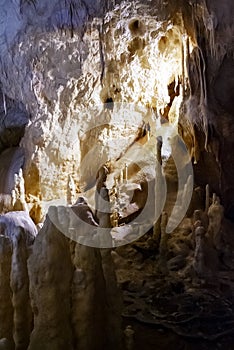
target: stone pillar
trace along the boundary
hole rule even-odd
[[[55,350],[62,349],[73,350],[71,326],[71,287],[73,267],[71,261],[69,242],[67,238],[53,225],[47,217],[44,225],[37,237],[33,246],[32,254],[29,259],[28,265],[30,281],[30,292],[31,302],[34,318],[34,328],[32,332],[29,345],[28,350]]]
[[[30,336],[32,329],[32,311],[30,302],[29,289],[29,281],[27,263],[29,252],[30,247],[28,244],[28,238],[23,229],[19,227],[16,227],[13,239],[13,248],[11,274],[11,281],[10,283],[13,294],[12,298],[12,302],[14,310],[14,332],[15,350],[26,350],[29,344]]]
[[[195,246],[194,259],[193,266],[196,273],[199,278],[204,278],[206,273],[205,264],[205,230],[203,226],[199,226],[195,228]]]
[[[219,196],[218,198],[215,194],[213,197],[213,201],[211,205],[208,210],[209,226],[208,225],[207,235],[209,239],[212,243],[215,248],[219,250],[221,247],[221,239],[222,241],[221,232],[222,222],[224,215],[224,208],[220,203]]]
[[[11,343],[13,349],[14,348],[13,335],[13,308],[11,298],[12,300],[12,292],[10,286],[11,258],[12,260],[12,246],[11,242],[9,238],[1,234],[4,232],[1,232],[0,239],[0,339],[4,338]]]

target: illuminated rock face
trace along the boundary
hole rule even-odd
[[[233,5],[226,2],[222,4],[206,1],[176,4],[169,1],[166,5],[157,0],[151,5],[130,2],[112,3],[85,2],[79,5],[72,1],[63,4],[58,1],[22,1],[2,4],[1,77],[3,92],[12,98],[23,103],[31,115],[32,122],[27,128],[21,144],[26,154],[26,162],[24,171],[26,178],[26,193],[40,198],[44,201],[61,198],[65,199],[69,174],[74,178],[77,191],[92,184],[95,170],[106,159],[116,159],[120,154],[134,139],[142,119],[148,119],[152,111],[167,118],[172,122],[181,121],[181,132],[196,161],[200,158],[200,163],[209,162],[213,173],[218,173],[219,166],[225,168],[232,158],[232,151],[225,157],[221,156],[227,146],[231,150],[233,146],[229,133],[233,130],[231,121],[233,85],[232,76],[232,36],[231,15],[233,11]],[[233,176],[233,168],[227,172],[223,171],[221,182],[223,200],[227,211],[232,211],[232,190],[230,183]],[[143,107],[135,121],[133,110],[120,118],[116,102],[133,103]],[[90,162],[85,156],[94,144],[98,145],[95,161]],[[115,149],[106,144],[112,139],[119,144]],[[120,126],[115,131],[108,125],[112,120]],[[113,107],[103,111],[103,102],[109,102]],[[201,182],[207,183],[207,176],[204,172],[202,177]],[[84,158],[86,171],[83,174],[81,165]],[[218,191],[216,184],[218,180],[214,174],[214,190]],[[212,155],[204,151],[204,147],[211,151]],[[199,131],[201,125],[204,135]],[[200,167],[198,164],[198,179]]]
[[[21,143],[26,155],[25,176],[26,193],[41,198],[43,202],[55,199],[66,198],[68,176],[72,176],[78,189],[92,186],[98,167],[107,160],[116,160],[135,139],[143,120],[152,119],[156,111],[173,122],[178,121],[183,92],[182,85],[187,80],[185,67],[186,51],[194,49],[191,40],[187,38],[180,15],[177,25],[152,17],[148,8],[145,15],[140,6],[138,10],[128,2],[115,6],[109,11],[105,9],[103,16],[104,20],[96,16],[85,26],[81,15],[76,13],[85,9],[74,9],[74,30],[66,29],[66,23],[62,25],[59,20],[69,20],[69,10],[61,8],[55,1],[49,5],[45,3],[46,11],[42,4],[20,6],[22,22],[17,24],[22,27],[18,33],[19,37],[9,58],[5,57],[3,69],[6,73],[9,69],[17,74],[17,81],[14,87],[10,87],[10,82],[3,78],[7,92],[16,99],[20,99],[26,105],[32,116],[32,122],[27,128]],[[37,16],[38,30],[28,26],[32,16]],[[18,68],[10,64],[11,57],[25,68],[18,72]],[[119,110],[118,103],[126,103],[124,112]],[[111,103],[113,108],[103,109],[104,102]],[[89,159],[88,154],[95,144],[97,148]],[[60,29],[47,28],[48,23]],[[43,20],[38,17],[42,12]],[[186,39],[190,49],[186,48]],[[115,127],[109,124],[115,122]]]

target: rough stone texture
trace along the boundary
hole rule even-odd
[[[121,318],[121,298],[117,285],[111,251],[87,247],[71,241],[57,229],[47,216],[45,224],[39,233],[33,246],[32,254],[28,262],[30,282],[30,296],[34,318],[34,327],[31,335],[29,349],[34,350],[43,348],[48,349],[65,349],[63,348],[82,350],[101,350],[105,348],[122,349]],[[54,215],[59,215],[58,218],[62,218],[66,213],[60,209],[59,213],[56,209]]]
[[[87,350],[91,349],[100,350],[106,348],[121,349],[121,300],[117,285],[115,274],[113,267],[113,263],[109,250],[101,253],[99,249],[82,246],[76,243],[74,258],[75,269],[73,277],[72,290],[72,316],[73,326],[77,349]]]
[[[28,347],[31,332],[32,322],[32,312],[30,303],[29,292],[29,282],[27,264],[28,255],[29,253],[27,248],[28,242],[28,237],[23,237],[24,233],[20,227],[19,230],[18,236],[13,242],[12,266],[11,271],[11,282],[10,284],[13,295],[12,298],[12,303],[14,310],[14,333],[15,349],[22,350]]]
[[[105,283],[106,302],[107,306],[106,313],[106,334],[108,334],[107,340],[106,344],[107,348],[116,349],[122,349],[122,345],[121,318],[121,313],[123,308],[121,294],[119,289],[117,286],[117,282],[115,268],[112,257],[110,249],[102,249],[101,252],[102,262],[102,266]]]
[[[32,329],[32,313],[29,294],[29,279],[28,275],[27,262],[31,246],[37,233],[36,227],[26,212],[11,212],[4,215],[0,215],[1,245],[3,263],[1,264],[2,268],[1,284],[4,283],[2,291],[4,293],[4,297],[1,301],[0,305],[1,310],[5,310],[3,316],[5,317],[5,321],[1,316],[1,338],[6,338],[11,344],[14,339],[15,349],[22,350],[28,348],[30,334]]]
[[[2,59],[1,71],[4,91],[13,98],[22,101],[32,116],[32,123],[26,129],[25,135],[21,143],[26,155],[25,173],[26,193],[40,197],[45,201],[66,197],[68,175],[72,175],[78,190],[78,184],[82,189],[92,186],[95,181],[96,170],[108,159],[116,159],[135,139],[143,119],[153,118],[148,115],[151,107],[162,113],[166,104],[171,103],[170,120],[178,120],[181,95],[170,101],[168,94],[168,84],[174,81],[179,86],[178,81],[183,72],[181,49],[181,34],[185,31],[182,23],[174,25],[151,16],[151,8],[146,6],[144,10],[141,6],[135,7],[134,3],[124,3],[120,5],[92,3],[62,2],[52,0],[49,5],[47,1],[19,4],[13,13],[13,4],[5,10],[9,16],[18,15],[12,33],[17,34],[12,42],[11,49]],[[140,104],[127,107],[124,112],[119,109],[118,102]],[[10,69],[17,77],[13,87],[8,76]],[[112,109],[103,110],[103,102],[113,101]],[[111,127],[107,126],[109,122],[116,123]]]
[[[12,342],[13,342],[13,337],[12,333],[13,327],[13,308],[11,300],[12,296],[12,292],[10,286],[11,258],[12,260],[12,248],[10,240],[8,237],[3,236],[1,231],[0,242],[0,258],[1,270],[0,283],[1,287],[0,302],[0,338],[5,338]]]
[[[0,152],[5,151],[1,155],[0,184],[2,193],[10,194],[12,181],[21,161],[21,156],[9,163],[6,148],[17,146],[20,142],[26,158],[24,167],[27,201],[48,201],[67,197],[67,186],[69,175],[74,179],[76,191],[93,188],[96,172],[107,159],[116,159],[124,153],[139,135],[139,129],[144,119],[154,125],[155,115],[166,117],[171,123],[179,121],[179,131],[185,140],[195,164],[195,185],[203,187],[209,182],[211,192],[216,192],[220,197],[226,217],[234,219],[233,157],[234,153],[233,100],[233,29],[234,7],[232,0],[162,1],[120,1],[4,0],[0,6],[0,75],[1,87],[0,108]],[[76,245],[71,248],[67,240],[48,220],[35,242],[29,265],[31,298],[35,323],[30,342],[30,350],[43,348],[54,349],[67,347],[92,348],[95,343],[89,342],[91,329],[94,335],[108,333],[103,341],[112,347],[110,335],[115,339],[115,346],[119,345],[119,306],[114,297],[116,284],[110,253]],[[0,335],[11,343],[13,338],[17,349],[26,348],[29,341],[31,312],[29,304],[27,271],[26,266],[28,245],[32,244],[33,238],[26,242],[25,227],[18,221],[15,225],[0,216],[1,230],[10,229],[5,238],[1,237],[1,285],[5,294],[0,306],[0,320],[6,319]],[[164,273],[172,285],[169,289],[176,291],[193,286],[191,267],[194,256],[194,238],[189,225],[178,229],[161,250],[167,264]],[[233,283],[230,272],[234,265],[233,251],[232,226],[223,219],[222,207],[218,206],[219,218],[210,222],[208,227],[218,239],[206,255],[209,269],[217,272],[218,278],[212,282],[216,287],[225,290],[225,295],[233,297]],[[140,261],[150,251],[138,246]],[[124,111],[120,107],[120,102],[135,104]],[[190,327],[196,336],[200,334],[196,327]],[[90,319],[97,307],[97,319]],[[186,279],[182,287],[177,278]],[[12,253],[7,237],[12,241]],[[222,255],[217,251],[221,243]],[[95,306],[95,297],[101,302]],[[184,328],[182,334],[189,334]],[[99,347],[104,346],[100,339]],[[147,321],[148,314],[142,318]],[[116,327],[116,333],[110,333]],[[116,123],[110,127],[109,122]]]
[[[70,319],[70,289],[72,274],[72,266],[69,248],[69,243],[65,236],[58,231],[48,219],[38,235],[33,247],[32,254],[28,262],[30,283],[30,296],[34,318],[34,327],[31,335],[29,349],[31,350],[42,349],[61,350],[65,348],[72,349],[72,343]]]
[[[196,54],[198,59],[197,64],[192,55],[188,61],[190,83],[194,82],[190,94],[188,101],[187,117],[199,127],[195,127],[195,136],[198,147],[198,152],[201,156],[201,161],[197,163],[197,168],[202,170],[202,176],[196,177],[197,184],[211,183],[213,191],[218,193],[225,207],[225,213],[229,218],[233,218],[233,180],[234,168],[231,164],[231,158],[233,158],[234,147],[233,140],[233,106],[231,107],[230,102],[233,98],[233,31],[233,23],[234,7],[233,2],[225,1],[221,3],[217,1],[205,1],[203,0],[191,5],[190,14],[192,15],[193,21],[186,20],[186,11],[184,12],[185,26],[187,30],[192,32],[199,49]],[[199,75],[194,78],[194,71]],[[210,179],[210,172],[215,180]],[[203,129],[204,136],[203,137],[200,128]],[[206,170],[202,167],[207,164]],[[194,102],[197,98],[198,103]],[[219,187],[216,185],[220,183]]]
[[[106,335],[105,333],[106,315],[106,305],[104,285],[104,279],[102,271],[100,251],[96,249],[75,244],[74,249],[74,258],[73,262],[75,267],[72,284],[72,320],[75,340],[77,345],[77,349],[101,349]],[[94,338],[96,342],[92,342]]]
[[[18,103],[8,97],[4,95],[4,94],[0,89],[0,152],[7,148],[12,147],[18,146],[22,137],[23,137],[25,128],[29,121],[29,117],[27,112],[25,108],[22,103]]]
[[[233,167],[230,166],[234,150],[232,138],[233,129],[232,114],[233,80],[232,76],[233,56],[233,4],[229,1],[221,2],[209,0],[168,2],[157,1],[140,3],[103,1],[66,2],[53,0],[49,4],[45,1],[4,1],[1,6],[1,79],[3,93],[24,104],[32,116],[32,124],[28,126],[22,144],[26,154],[26,192],[46,200],[66,198],[66,186],[69,174],[73,176],[77,187],[92,186],[95,176],[94,171],[109,158],[119,157],[119,148],[109,141],[120,142],[122,151],[133,141],[142,119],[147,117],[148,107],[155,109],[157,113],[168,116],[171,121],[180,119],[181,132],[186,141],[197,164],[196,181],[199,186],[208,182],[210,172],[214,173],[212,190],[217,192],[224,204],[226,216],[233,217]],[[115,105],[120,102],[142,104],[142,109],[134,123],[129,120],[129,113],[121,119]],[[104,113],[101,103],[112,100],[113,108]],[[106,126],[111,120],[117,122],[120,128]],[[221,168],[221,189],[217,185],[219,179],[219,168]],[[207,171],[199,172],[204,166],[204,162],[208,163]],[[89,155],[89,150],[94,151],[95,157]],[[178,94],[171,90],[173,83]],[[102,126],[96,128],[97,120]],[[186,104],[180,109],[182,100]],[[94,161],[90,165],[90,156]],[[11,24],[7,30],[9,20]]]
[[[79,172],[79,165],[95,142],[100,141],[99,155],[104,147],[103,136],[108,130],[104,127],[93,130],[89,146],[83,130],[93,126],[92,121],[98,119],[103,124],[108,123],[110,119],[116,119],[116,115],[109,110],[107,117],[102,117],[102,103],[106,101],[133,103],[141,102],[146,109],[142,114],[147,114],[147,106],[154,108],[160,113],[169,106],[169,118],[174,119],[180,117],[183,135],[191,150],[195,160],[201,159],[198,168],[203,168],[204,160],[211,159],[210,168],[203,174],[203,178],[196,178],[198,185],[206,182],[210,172],[222,167],[220,195],[225,206],[226,214],[232,217],[233,207],[233,167],[230,166],[233,155],[233,142],[231,136],[233,132],[232,114],[233,80],[232,76],[233,56],[233,26],[232,21],[234,10],[233,3],[203,0],[194,2],[182,0],[175,3],[158,1],[140,3],[104,1],[65,2],[53,0],[49,4],[45,1],[6,1],[1,4],[1,79],[3,92],[15,100],[23,103],[31,114],[33,122],[28,128],[22,144],[27,153],[26,178],[27,192],[48,200],[66,196],[65,190],[69,174],[75,177],[75,183],[90,184],[93,169],[104,162],[100,154],[85,175]],[[174,81],[183,80],[184,87],[171,102],[168,87]],[[107,158],[118,156],[118,151],[107,147]],[[113,132],[112,137],[119,138],[125,131],[121,128]],[[186,101],[185,114],[178,112],[182,100]],[[130,122],[128,134],[134,135],[136,130]],[[60,182],[57,188],[53,183],[55,178]],[[185,64],[181,50],[183,44]],[[184,33],[185,43],[180,39]],[[124,116],[123,123],[129,119]],[[125,139],[123,146],[129,144]],[[219,179],[214,175],[216,184]],[[87,118],[87,107],[90,112]]]
[[[18,147],[12,147],[14,148],[9,148],[2,152],[0,156],[1,167],[0,172],[0,194],[6,194],[10,195],[15,186],[15,174],[19,174],[19,170],[23,167],[24,163],[24,153],[22,149]]]

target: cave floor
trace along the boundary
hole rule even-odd
[[[161,327],[157,327],[150,325],[146,325],[132,319],[125,319],[123,320],[124,326],[131,325],[135,332],[134,335],[134,349],[137,350],[143,349],[148,350],[153,350],[157,349],[162,350],[216,350],[220,349],[233,350],[234,348],[234,334],[217,340],[218,341],[207,341],[199,339],[193,338],[187,338],[180,336],[173,332],[167,329]]]
[[[137,241],[131,245],[119,248],[112,253],[117,267],[117,278],[123,294],[124,305],[122,314],[124,327],[131,325],[134,332],[134,349],[144,349],[149,350],[157,348],[160,349],[223,349],[234,349],[234,316],[233,295],[228,295],[220,289],[216,291],[217,287],[217,283],[211,284],[205,282],[202,286],[197,280],[185,279],[177,273],[163,274],[158,268],[158,257],[148,256],[150,252],[137,251]]]

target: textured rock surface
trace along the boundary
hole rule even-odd
[[[230,165],[233,153],[233,144],[231,136],[233,132],[232,113],[233,81],[232,77],[233,55],[233,3],[226,1],[221,3],[202,0],[195,2],[181,1],[176,3],[156,1],[149,3],[122,2],[118,5],[110,1],[101,3],[85,1],[80,3],[73,1],[66,2],[53,0],[49,4],[45,1],[33,1],[3,2],[1,6],[1,78],[3,93],[24,104],[32,116],[32,123],[27,129],[22,144],[26,152],[26,192],[46,200],[66,198],[66,187],[69,174],[74,177],[77,188],[93,184],[95,171],[106,159],[119,157],[119,149],[112,145],[122,137],[122,151],[132,142],[143,117],[147,119],[148,107],[172,120],[180,119],[181,131],[196,161],[201,160],[196,167],[197,183],[201,185],[207,184],[210,171],[214,173],[213,189],[220,195],[228,215],[232,218],[233,206],[233,169]],[[143,108],[135,122],[129,121],[129,113],[120,118],[117,108],[103,112],[102,103],[106,101],[136,103]],[[92,164],[87,156],[94,144],[99,145],[95,151],[97,156]],[[111,128],[107,126],[111,119],[117,122],[120,128]],[[204,162],[209,163],[209,169],[201,175],[198,169],[203,169]],[[220,166],[222,170],[221,189],[217,185]],[[180,108],[182,100],[186,102],[184,108]],[[85,130],[94,126],[92,130],[85,134]],[[96,128],[97,120],[103,126]]]
[[[69,249],[69,243],[65,237],[47,220],[45,224],[38,236],[33,246],[32,254],[29,260],[30,294],[34,319],[34,327],[31,335],[29,349],[33,350],[40,349],[72,349],[71,327],[69,318],[70,312],[70,289],[72,273],[72,266]]]
[[[26,212],[11,212],[0,216],[0,282],[1,286],[0,301],[0,337],[5,338],[9,345],[21,350],[26,349],[69,349],[97,350],[105,348],[121,349],[122,340],[121,327],[121,297],[117,285],[113,263],[110,250],[101,250],[83,246],[71,241],[54,226],[48,218],[34,241],[37,232],[36,228]],[[60,211],[60,216],[65,214]]]
[[[12,147],[14,148],[9,148],[1,153],[0,160],[1,164],[0,175],[0,194],[6,194],[10,195],[15,185],[15,174],[19,174],[19,170],[23,167],[24,163],[24,153],[22,149],[18,147]]]
[[[18,146],[23,135],[24,135],[24,131],[25,127],[28,123],[29,117],[23,105],[12,100],[5,96],[3,92],[0,92],[0,151],[10,147]]]
[[[1,286],[0,307],[0,338],[5,338],[12,342],[13,342],[13,336],[12,332],[13,328],[13,308],[11,300],[12,296],[12,292],[10,286],[11,258],[12,260],[12,248],[11,244],[10,239],[2,235],[1,231],[0,242],[1,251],[0,255],[1,263],[0,261],[1,267],[1,273],[0,282]]]
[[[106,348],[121,349],[121,301],[113,268],[113,262],[109,251],[101,254],[99,249],[87,247],[76,244],[74,257],[75,269],[73,277],[72,290],[72,319],[77,349],[101,349]],[[96,339],[95,343],[92,339]]]
[[[4,215],[0,215],[1,245],[1,280],[3,296],[1,299],[0,308],[5,311],[1,315],[0,326],[1,338],[6,338],[11,344],[14,339],[15,349],[23,350],[28,347],[32,324],[32,313],[29,292],[29,281],[27,263],[28,257],[30,253],[30,248],[37,233],[36,227],[26,212],[11,212]]]
[[[151,8],[146,6],[145,10],[130,3],[123,3],[114,7],[109,11],[106,3],[101,6],[97,3],[90,4],[71,2],[71,6],[54,1],[47,5],[46,1],[17,8],[19,17],[15,25],[18,40],[12,40],[12,51],[2,59],[2,83],[6,92],[16,100],[20,100],[26,105],[32,116],[32,123],[28,126],[21,144],[26,154],[25,174],[26,178],[26,193],[38,196],[42,196],[42,200],[66,198],[68,175],[73,176],[78,191],[78,184],[82,189],[94,185],[96,169],[108,159],[116,159],[135,139],[143,119],[153,119],[149,112],[151,108],[163,113],[166,106],[170,104],[169,118],[174,121],[178,119],[181,100],[181,94],[170,101],[168,94],[168,84],[174,81],[177,86],[184,69],[181,50],[181,34],[185,31],[182,22],[175,25],[150,16]],[[18,78],[13,88],[7,73],[9,69],[14,71]],[[117,102],[132,103],[140,105],[127,106],[125,111],[120,109]],[[103,102],[113,101],[113,109],[103,110]],[[12,60],[22,66],[19,72],[17,65],[12,65]],[[73,18],[72,27],[68,30],[71,14]],[[91,20],[95,7],[100,8]],[[34,16],[33,26],[30,16]],[[10,7],[6,13],[12,13]],[[115,123],[111,128],[108,123]],[[53,26],[48,30],[49,23]],[[86,21],[88,15],[91,21]],[[98,17],[99,11],[103,14]]]
[[[232,0],[126,1],[4,0],[0,5],[0,193],[11,195],[14,177],[24,163],[24,171],[27,200],[39,206],[41,200],[45,210],[48,200],[67,199],[67,185],[71,176],[74,180],[73,193],[93,188],[96,172],[105,161],[118,159],[139,136],[143,120],[155,128],[155,118],[162,116],[178,126],[194,160],[195,184],[204,188],[209,183],[211,192],[216,192],[222,203],[209,211],[209,223],[205,213],[196,225],[187,217],[172,237],[163,236],[163,227],[155,227],[157,243],[150,236],[147,242],[125,251],[136,256],[138,280],[132,280],[131,257],[126,256],[125,271],[129,269],[128,280],[127,314],[145,322],[161,324],[185,336],[193,328],[193,336],[213,339],[233,330],[232,310],[234,283],[232,275],[234,263],[233,250],[233,226],[223,216],[223,206],[226,217],[234,219],[233,112],[233,30],[234,6]],[[121,347],[120,316],[121,305],[116,287],[115,275],[110,251],[100,251],[69,242],[48,219],[36,239],[28,265],[30,282],[28,277],[27,262],[30,248],[37,230],[25,213],[15,212],[0,217],[0,347],[16,345],[17,349],[41,349],[97,349]],[[213,246],[205,239],[206,270],[201,279],[194,272],[193,263],[203,250],[195,249],[201,242],[194,242],[195,230],[202,224],[212,237]],[[201,305],[201,320],[207,300],[210,310],[212,298],[216,303],[210,317],[215,326],[211,329],[201,322],[199,313],[192,317],[189,311],[197,297]],[[159,276],[159,282],[145,281],[143,261],[152,253],[153,262],[146,264],[151,279]],[[209,288],[218,290],[219,298],[205,294]],[[219,322],[220,309],[225,311],[225,322]],[[43,215],[30,211],[37,223]],[[198,290],[204,286],[204,306]],[[150,296],[147,301],[140,302],[142,293]],[[138,301],[131,304],[132,293]],[[0,209],[4,213],[5,201],[6,197]],[[151,296],[157,298],[153,306]],[[162,284],[164,294],[160,300]],[[173,315],[166,308],[176,311]],[[227,300],[221,303],[223,294]],[[161,312],[159,299],[163,304]]]
[[[31,335],[29,349],[41,349],[42,345],[46,349],[62,349],[66,347],[70,349],[99,350],[106,348],[121,349],[121,298],[117,285],[111,253],[108,249],[102,252],[98,249],[83,246],[67,239],[50,221],[48,217],[33,246],[33,250],[29,260],[30,295],[34,317],[34,328]],[[60,211],[60,216],[65,214]]]

